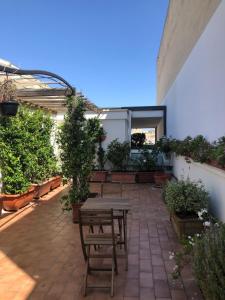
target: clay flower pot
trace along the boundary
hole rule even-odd
[[[52,178],[51,181],[51,190],[53,190],[57,188],[61,185],[62,180],[61,176],[56,176]]]
[[[92,171],[91,174],[90,181],[93,182],[106,182],[108,172],[106,171]]]
[[[73,223],[76,223],[74,224],[78,223],[79,219],[79,209],[82,207],[83,203],[73,203],[72,206],[72,217]]]
[[[39,198],[43,196],[61,185],[62,178],[59,176],[55,176],[39,184],[35,185],[36,187],[36,189],[35,198]]]
[[[167,183],[167,180],[168,182],[171,178],[171,174],[166,173],[162,172],[155,172],[154,177],[154,181],[156,185],[156,186],[161,187]]]
[[[154,173],[156,172],[152,171],[139,171],[137,174],[137,182],[140,183],[153,183],[154,181]]]
[[[0,197],[0,201],[2,201],[3,208],[6,210],[11,211],[16,211],[30,203],[33,200],[35,192],[35,188],[32,186],[28,191],[22,194],[14,194],[16,195],[10,194],[1,194]]]
[[[136,172],[111,172],[111,180],[112,182],[129,183],[135,183],[136,181]]]

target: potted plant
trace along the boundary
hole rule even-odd
[[[213,143],[213,146],[211,155],[211,159],[210,164],[215,167],[223,169],[225,169],[225,136],[223,136]]]
[[[195,276],[203,294],[205,299],[224,300],[225,282],[225,257],[224,253],[225,245],[225,225],[216,223],[206,230],[203,235],[196,239],[193,248],[193,267]]]
[[[144,148],[143,148],[140,153],[140,157],[137,159],[136,160],[136,167],[138,171],[137,174],[137,181],[140,183],[153,183],[154,181],[154,174],[156,167],[156,163],[155,158],[151,152],[148,149]]]
[[[165,201],[168,208],[170,212],[171,218],[172,223],[177,234],[180,238],[184,235],[190,235],[201,232],[203,228],[202,220],[199,218],[198,214],[202,211],[208,210],[208,205],[209,197],[208,192],[205,191],[204,187],[201,182],[191,182],[188,178],[187,180],[173,181],[167,183],[164,193],[165,197]]]
[[[16,100],[16,85],[10,80],[7,79],[1,84],[0,89],[0,104],[2,115],[7,116],[15,116],[17,112],[19,104]]]
[[[136,172],[128,172],[126,171],[128,164],[130,152],[130,144],[127,142],[120,143],[117,139],[115,139],[108,145],[107,150],[107,158],[112,165],[111,180],[112,182],[131,183],[135,183],[136,177]]]
[[[21,157],[24,166],[24,170],[25,174],[33,184],[36,190],[35,198],[39,198],[61,185],[61,176],[58,175],[58,170],[57,161],[51,141],[52,134],[54,126],[53,121],[48,113],[44,112],[40,109],[32,111],[25,107],[21,107],[18,116],[23,124],[23,130],[27,137],[26,145],[23,150],[23,154]]]
[[[97,160],[97,165],[96,167],[91,173],[90,181],[99,182],[106,182],[108,172],[104,170],[106,159],[105,151],[102,146],[103,136],[106,137],[106,133],[102,127],[101,126],[99,132],[98,137],[98,141]]]
[[[26,130],[24,127],[24,124],[18,114],[14,119],[3,116],[0,117],[0,165],[2,177],[2,186],[1,193],[0,197],[2,202],[3,208],[7,210],[17,210],[22,207],[29,203],[33,199],[34,193],[34,189],[31,185],[30,179],[26,175],[26,166],[24,162],[25,154],[25,150],[29,141]]]
[[[68,97],[67,102],[67,112],[65,116],[63,125],[60,129],[58,139],[61,151],[60,155],[62,163],[62,171],[64,175],[71,183],[71,187],[68,195],[62,198],[62,205],[64,210],[73,210],[73,222],[78,222],[78,211],[82,204],[89,196],[89,186],[88,179],[89,179],[92,167],[92,163],[95,157],[96,149],[97,134],[99,130],[97,121],[92,119],[86,120],[84,116],[85,108],[85,104],[82,97]]]
[[[131,136],[131,148],[137,149],[141,149],[143,146],[146,140],[146,136],[145,133],[133,133]]]
[[[157,165],[157,170],[154,174],[154,180],[156,187],[163,187],[167,182],[167,181],[171,179],[172,175],[171,173],[165,172],[165,171],[167,168],[164,163],[164,155],[167,160],[170,160],[172,151],[170,139],[166,137],[163,137],[157,141],[153,148],[153,150],[152,152],[154,157],[156,158],[158,166]]]
[[[32,200],[34,196],[35,190],[31,185],[29,181],[25,176],[22,169],[19,157],[14,152],[11,148],[11,146],[5,143],[1,139],[0,148],[1,148],[0,155],[0,162],[2,177],[2,188],[0,196],[0,200],[2,204],[2,206],[5,210],[14,211],[19,209],[23,207],[28,204]]]

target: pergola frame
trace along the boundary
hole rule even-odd
[[[56,74],[51,72],[40,70],[26,70],[9,67],[0,65],[0,76],[6,76],[14,81],[17,87],[17,97],[19,102],[28,104],[30,106],[42,108],[49,111],[53,113],[62,112],[66,110],[66,100],[67,96],[78,96],[83,97],[86,104],[88,110],[92,110],[98,112],[99,110],[96,105],[95,105],[81,94],[63,78]]]

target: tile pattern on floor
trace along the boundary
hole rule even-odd
[[[76,300],[83,299],[81,290],[83,281],[84,263],[80,245],[78,225],[72,223],[70,214],[62,212],[59,201],[55,198],[54,201],[44,201],[38,206],[29,208],[4,226],[0,228],[0,300],[24,300],[28,299],[47,300]],[[170,277],[175,263],[169,259],[169,251],[174,251],[180,247],[170,222],[168,212],[161,198],[161,190],[153,187],[148,184],[128,184],[123,186],[123,197],[130,198],[132,209],[128,217],[129,253],[128,258],[129,268],[126,273],[123,260],[119,260],[119,273],[115,280],[115,300],[201,300],[202,296],[195,282],[190,265],[186,266],[182,273],[182,278],[175,281]],[[111,299],[108,291],[100,290],[96,290],[88,292],[87,300],[104,300]]]

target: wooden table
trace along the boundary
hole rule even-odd
[[[118,211],[122,212],[123,216],[123,229],[124,241],[123,241],[125,253],[126,261],[126,270],[128,267],[128,261],[127,240],[127,214],[131,207],[129,203],[129,199],[121,198],[109,198],[100,197],[96,198],[88,198],[82,206],[81,210],[104,209],[102,210],[113,209],[114,211]]]

